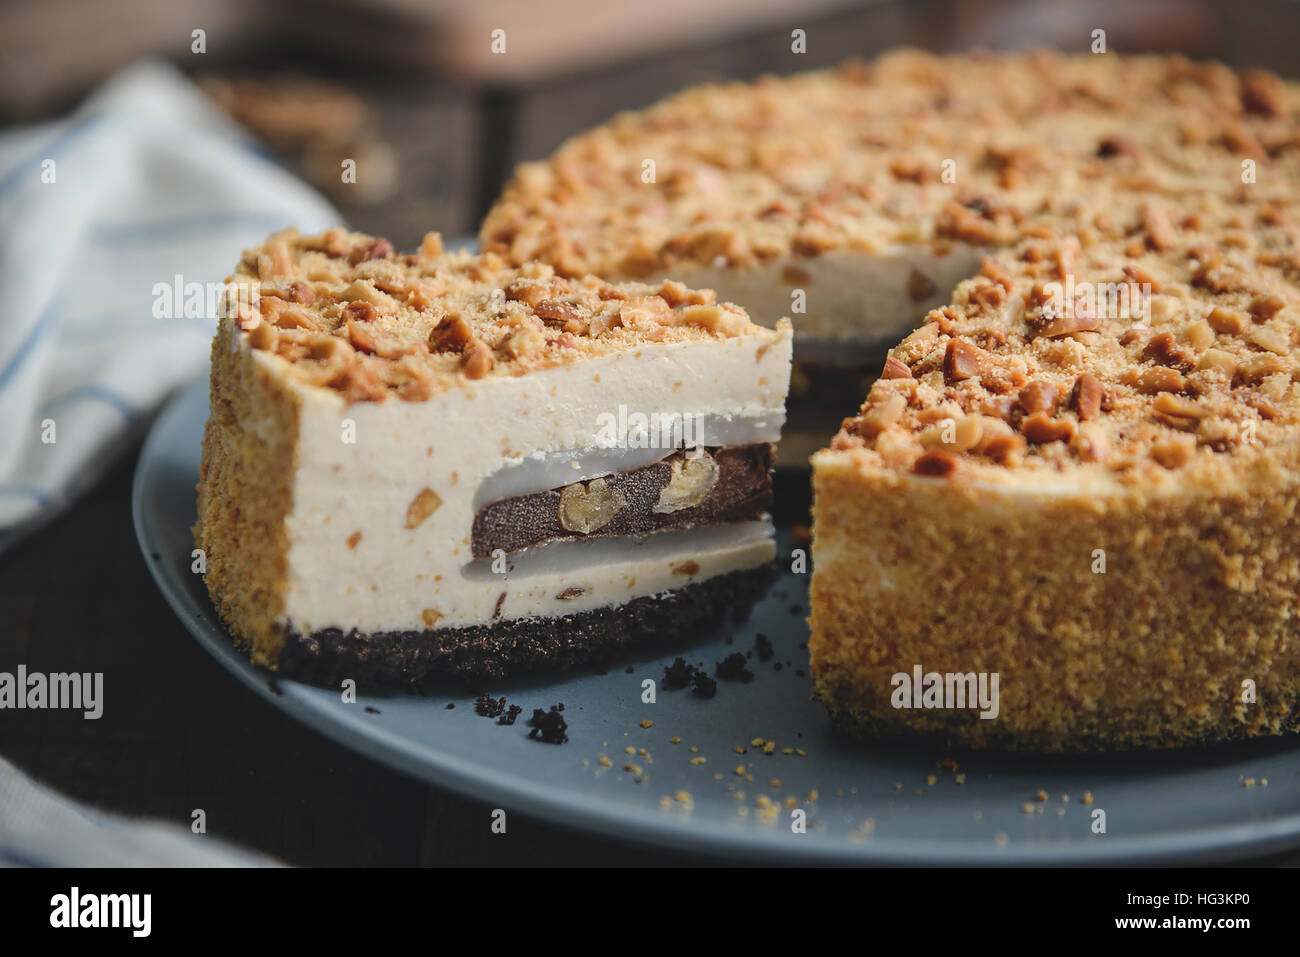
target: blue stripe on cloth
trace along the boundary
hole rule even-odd
[[[48,868],[52,866],[51,861],[33,857],[21,849],[8,845],[0,844],[0,865],[25,868]]]
[[[116,409],[130,422],[138,413],[136,407],[123,396],[104,386],[90,384],[71,389],[48,400],[41,408],[41,412],[48,412],[57,407],[81,400],[97,400],[112,406]]]
[[[246,154],[283,169],[287,169],[276,157],[271,149],[259,140],[250,138],[241,142]]]
[[[23,174],[34,172],[30,167],[39,167],[40,162],[47,158],[59,159],[52,154],[92,131],[109,117],[108,113],[91,113],[72,122],[69,127],[23,159],[0,178],[0,202],[7,198],[7,194],[14,190]]]
[[[0,392],[4,389],[39,341],[53,330],[55,317],[68,291],[64,289],[53,296],[25,339],[3,367],[0,367]]]

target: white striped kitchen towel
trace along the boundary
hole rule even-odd
[[[0,867],[26,866],[51,867],[208,866],[278,866],[277,860],[227,843],[216,837],[196,833],[177,824],[147,819],[136,820],[101,812],[79,804],[33,781],[6,760],[0,757]]]
[[[65,505],[90,484],[169,393],[204,370],[214,324],[207,294],[231,272],[242,250],[259,243],[269,232],[292,225],[311,232],[340,223],[339,215],[322,197],[269,159],[252,138],[227,119],[174,66],[150,60],[119,72],[69,117],[56,122],[0,132],[0,486],[0,551]]]

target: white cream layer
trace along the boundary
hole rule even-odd
[[[684,265],[673,270],[670,276],[693,288],[713,288],[720,300],[734,302],[744,307],[756,323],[772,326],[782,316],[789,316],[799,337],[838,339],[875,339],[908,331],[930,310],[950,302],[954,287],[976,272],[984,254],[976,248],[958,243],[945,255],[937,255],[927,246],[905,246],[877,253],[854,250],[833,250],[817,256],[781,259],[744,269]],[[914,268],[928,278],[936,288],[930,296],[918,301],[912,296],[907,284]],[[794,312],[794,289],[802,289],[806,295],[804,314]],[[786,269],[802,272],[808,279],[786,276]],[[815,358],[801,349],[801,358]]]
[[[773,525],[767,520],[662,532],[646,535],[554,543],[509,557],[505,575],[494,574],[488,562],[460,568],[466,587],[490,587],[496,601],[502,594],[501,619],[509,619],[569,613],[624,603],[634,597],[659,594],[724,573],[770,562],[775,554]]]
[[[629,411],[688,413],[764,421],[783,408],[790,370],[791,336],[787,328],[759,336],[657,344],[514,377],[488,378],[419,402],[346,403],[332,390],[295,385],[302,397],[293,511],[286,522],[290,542],[284,618],[304,633],[332,627],[367,631],[423,629],[435,614],[437,627],[457,627],[535,615],[560,615],[623,602],[771,560],[774,550],[768,525],[752,522],[708,537],[663,533],[615,558],[607,546],[590,550],[586,569],[567,557],[550,571],[530,560],[508,575],[468,573],[475,495],[483,481],[507,465],[560,452],[590,450],[602,444],[601,430],[622,403]],[[414,529],[406,528],[408,507],[426,487],[440,497],[440,506]],[[593,540],[564,551],[580,559]],[[283,360],[259,351],[257,361],[283,365]]]

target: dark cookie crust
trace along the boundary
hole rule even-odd
[[[421,694],[434,693],[448,676],[467,681],[505,678],[530,672],[563,670],[584,663],[606,659],[617,652],[638,645],[673,645],[721,625],[729,616],[742,620],[775,578],[774,567],[767,565],[715,577],[662,595],[642,597],[622,605],[553,618],[528,619],[461,628],[367,634],[329,629],[306,635],[289,632],[277,665],[281,674],[317,684],[335,686],[344,679],[353,679],[361,686]]]

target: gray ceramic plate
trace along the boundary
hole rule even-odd
[[[820,707],[808,699],[806,576],[783,576],[748,622],[716,635],[682,636],[681,648],[618,661],[604,675],[586,672],[482,689],[530,710],[564,702],[570,741],[559,746],[529,740],[524,719],[511,728],[474,714],[474,694],[453,688],[432,697],[365,697],[346,705],[338,693],[279,678],[252,666],[234,650],[189,562],[201,436],[207,413],[205,381],[182,392],[156,422],[141,455],[132,495],[136,530],[147,563],[170,604],[203,647],[254,691],[299,720],[345,745],[412,775],[490,804],[630,840],[750,860],[857,863],[1055,864],[1224,860],[1300,847],[1300,741],[1295,738],[1191,751],[1120,756],[1031,756],[946,752],[931,744],[855,745],[832,732]],[[756,676],[751,683],[719,682],[717,697],[704,701],[684,691],[659,691],[656,704],[642,704],[642,680],[659,678],[676,653],[710,666],[731,652],[752,650],[757,631],[768,635],[777,652],[769,662],[750,661]],[[806,832],[796,833],[787,798],[806,814]],[[794,500],[807,493],[796,473],[783,477]],[[1091,832],[1096,810],[1106,811],[1106,834]],[[754,738],[776,742],[771,756],[751,746]],[[780,540],[783,555],[792,547],[787,527]],[[777,806],[765,813],[759,799]]]

